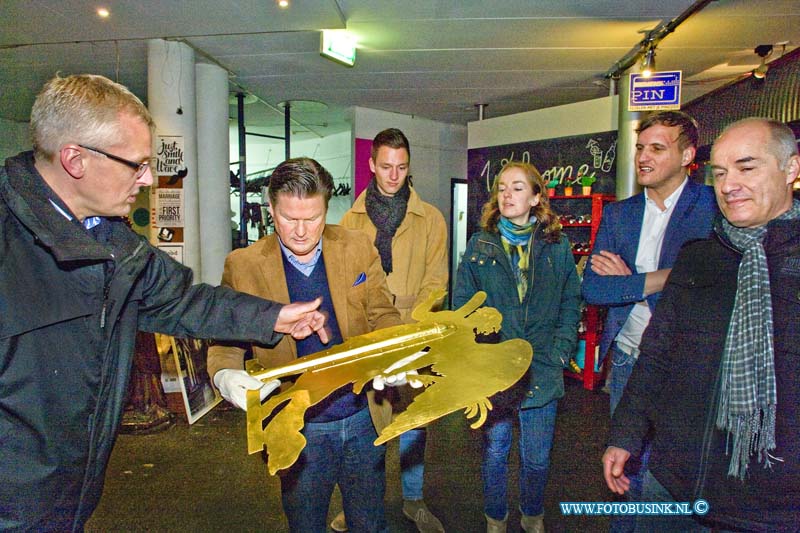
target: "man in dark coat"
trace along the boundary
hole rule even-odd
[[[8,159],[0,170],[0,451],[0,531],[81,531],[101,496],[104,473],[123,410],[137,330],[204,338],[220,338],[274,344],[286,333],[301,339],[319,330],[322,342],[327,342],[318,302],[282,305],[227,289],[192,283],[192,272],[135,234],[120,217],[127,216],[139,191],[154,182],[150,166],[153,121],[146,107],[128,89],[101,76],[81,75],[50,79],[35,101],[30,118],[34,150]]]
[[[602,459],[605,479],[611,491],[623,494],[631,484],[622,467],[639,450],[650,425],[653,432],[649,471],[644,474],[642,502],[681,502],[682,515],[637,515],[636,531],[707,531],[714,529],[744,531],[796,531],[800,520],[800,391],[798,346],[800,302],[800,203],[792,198],[792,187],[800,172],[800,157],[792,130],[778,122],[765,119],[746,119],[730,125],[716,141],[710,155],[716,198],[724,218],[716,220],[711,237],[687,244],[679,254],[641,344],[641,354],[612,420],[609,445]]]

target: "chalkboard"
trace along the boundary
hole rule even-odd
[[[477,230],[483,205],[489,198],[489,194],[494,178],[504,165],[510,161],[523,161],[533,163],[542,174],[546,181],[558,180],[557,194],[563,194],[564,186],[573,184],[579,188],[578,175],[594,175],[596,179],[592,186],[593,192],[611,194],[615,193],[617,131],[605,132],[472,149],[468,151],[468,214],[467,228],[468,236]]]

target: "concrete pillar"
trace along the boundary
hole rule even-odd
[[[182,263],[194,270],[196,282],[200,280],[201,268],[198,206],[198,176],[196,124],[194,51],[183,43],[158,39],[148,40],[148,105],[156,124],[154,155],[159,159],[159,152],[169,146],[180,149],[180,161],[175,165],[168,165],[163,169],[157,170],[159,185],[158,189],[174,188],[182,190],[182,226],[173,228],[174,234],[169,243],[159,242],[178,250]],[[156,227],[158,223],[159,213],[156,213]]]
[[[198,161],[199,219],[200,256],[202,268],[200,280],[213,285],[219,284],[222,276],[225,258],[232,248],[230,218],[229,141],[228,108],[228,76],[225,70],[215,65],[198,63],[195,67],[196,73],[196,96]]]
[[[630,90],[630,72],[639,72],[639,61],[629,71],[621,75],[618,84],[619,90],[618,121],[618,137],[616,151],[617,160],[616,165],[616,197],[618,201],[637,194],[642,189],[637,185],[635,166],[635,147],[637,136],[635,131],[644,113],[636,111],[628,111],[628,105]]]

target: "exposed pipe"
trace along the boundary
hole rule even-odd
[[[630,76],[621,76],[617,82],[619,90],[618,107],[616,158],[616,168],[615,191],[617,200],[622,200],[630,197],[641,191],[641,187],[638,185],[635,167],[635,160],[637,135],[636,130],[645,112],[639,111],[629,111],[626,104],[630,94]],[[631,72],[639,72],[639,64],[633,63]]]
[[[247,228],[246,221],[246,199],[247,195],[246,188],[246,136],[245,127],[244,104],[245,93],[241,92],[236,93],[237,100],[238,122],[238,140],[239,162],[239,183],[240,199],[239,203],[240,211],[239,236],[239,247],[244,248],[248,246]]]
[[[291,129],[291,102],[286,100],[284,107],[285,119],[284,123],[285,131],[285,159],[289,160],[290,156],[290,151]]]
[[[247,135],[259,137],[264,138],[269,138],[278,140],[282,140],[286,139],[284,137],[265,134],[263,134],[252,132],[246,132]]]
[[[338,0],[333,0],[333,6],[339,18],[342,28],[346,28],[347,22],[347,18]]]
[[[696,2],[675,18],[666,23],[662,22],[655,28],[649,31],[641,41],[630,51],[622,58],[618,61],[606,72],[605,77],[610,78],[619,77],[641,58],[641,57],[648,49],[656,47],[660,41],[675,30],[681,23],[694,14],[700,11],[710,3],[717,0],[700,0]]]

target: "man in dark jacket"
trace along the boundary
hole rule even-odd
[[[30,121],[35,150],[8,159],[0,172],[0,451],[0,531],[80,531],[96,506],[102,490],[104,472],[115,438],[125,398],[137,329],[180,336],[234,339],[275,344],[285,332],[301,339],[319,330],[323,343],[327,340],[317,302],[282,305],[227,289],[192,284],[192,271],[176,262],[130,230],[124,220],[141,188],[153,183],[150,166],[152,118],[140,100],[122,86],[100,76],[84,75],[50,79],[35,101]]]
[[[800,371],[798,314],[800,303],[800,203],[792,199],[792,185],[800,173],[800,158],[792,131],[781,123],[765,119],[746,119],[730,125],[715,142],[711,156],[717,201],[725,219],[719,219],[710,238],[686,245],[678,257],[641,346],[641,354],[613,417],[609,446],[603,457],[604,476],[610,489],[622,494],[630,484],[622,469],[630,456],[639,452],[649,424],[653,427],[652,449],[641,500],[648,502],[686,502],[691,514],[680,516],[637,516],[637,531],[696,531],[707,527],[752,531],[795,531],[800,520]]]

